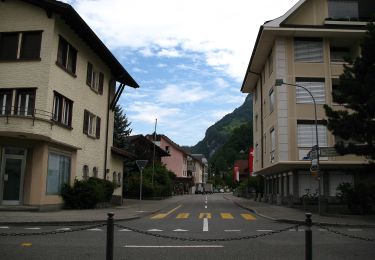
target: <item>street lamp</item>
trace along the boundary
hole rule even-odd
[[[311,165],[310,170],[312,172],[316,172],[318,177],[318,211],[320,216],[321,214],[321,205],[320,200],[321,194],[320,181],[319,160],[319,147],[318,134],[317,113],[316,102],[314,97],[310,91],[305,87],[300,85],[287,83],[283,82],[283,79],[276,79],[275,84],[275,86],[282,86],[280,85],[292,86],[304,89],[311,97],[313,101],[314,107],[315,122],[316,142],[315,149],[316,159],[313,158],[311,161]],[[313,145],[312,150],[314,150],[314,146]]]
[[[136,160],[136,163],[139,169],[140,173],[140,191],[139,200],[142,200],[142,176],[143,170],[148,162],[148,160]]]

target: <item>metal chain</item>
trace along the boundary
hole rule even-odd
[[[332,229],[327,226],[320,224],[313,224],[319,227],[337,235],[339,235],[350,238],[355,239],[371,242],[375,242],[375,240],[374,238],[370,238],[362,237],[345,233],[335,230]]]
[[[180,237],[159,234],[141,230],[125,226],[118,224],[114,224],[116,227],[133,231],[134,232],[142,234],[159,238],[163,238],[168,239],[184,241],[206,242],[216,242],[231,241],[242,240],[251,239],[268,236],[276,234],[293,229],[297,229],[301,225],[296,225],[292,226],[282,229],[254,235],[243,236],[239,237],[221,238],[206,238],[208,239],[202,238]]]
[[[66,230],[57,230],[51,231],[41,232],[25,233],[27,232],[19,233],[0,233],[0,236],[31,236],[48,235],[52,235],[66,233],[77,232],[86,230],[96,228],[102,227],[108,225],[106,224],[99,224],[97,225],[89,226]]]

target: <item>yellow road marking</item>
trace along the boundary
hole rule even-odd
[[[162,213],[152,216],[151,219],[161,219],[166,217],[175,211],[183,205],[180,205],[175,208],[166,213]]]
[[[256,220],[256,219],[253,215],[249,214],[241,214],[242,217],[247,220]]]
[[[24,247],[31,247],[32,245],[32,243],[26,242],[25,243],[21,243],[21,246]]]
[[[233,215],[230,213],[220,213],[222,219],[234,219]]]
[[[190,213],[179,213],[176,218],[179,219],[187,219],[189,217]]]
[[[212,217],[211,213],[200,213],[199,215],[199,219],[205,218],[209,219],[213,218]]]

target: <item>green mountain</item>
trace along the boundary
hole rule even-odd
[[[189,149],[192,153],[196,153],[203,154],[208,158],[215,154],[216,151],[226,143],[233,134],[234,130],[246,124],[252,125],[252,96],[253,95],[249,94],[242,105],[234,110],[232,113],[226,115],[221,119],[213,125],[209,127],[206,131],[204,139],[199,142],[194,146]]]

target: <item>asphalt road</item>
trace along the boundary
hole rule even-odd
[[[278,223],[262,218],[235,205],[222,194],[212,195],[188,195],[178,204],[172,205],[164,211],[141,219],[117,223],[122,225],[115,227],[115,240],[114,259],[250,259],[304,259],[304,226],[297,229],[292,229],[262,237],[228,241],[194,241],[194,239],[217,239],[236,238],[263,234],[287,228],[293,225]],[[0,259],[81,259],[105,259],[106,227],[99,227],[83,231],[60,234],[36,236],[7,236],[0,237]],[[313,259],[370,259],[374,259],[375,253],[375,243],[341,236],[314,226],[313,231]],[[0,227],[0,233],[36,233],[60,230],[73,230],[79,227],[52,227],[23,227],[12,226],[10,227]],[[363,237],[375,238],[375,229],[333,228],[343,233]],[[122,226],[137,229],[156,235],[189,238],[193,241],[185,241],[169,239],[142,234],[120,227]]]

